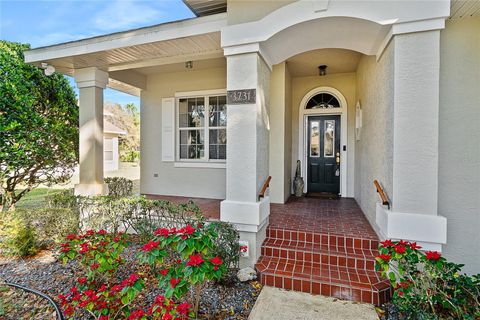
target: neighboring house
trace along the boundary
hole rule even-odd
[[[343,0],[295,1],[230,1],[184,0],[199,17],[30,50],[25,53],[26,62],[39,65],[43,62],[53,65],[60,72],[75,77],[80,96],[80,184],[76,186],[76,193],[95,194],[104,192],[103,172],[97,169],[103,155],[102,132],[103,89],[107,86],[141,96],[141,193],[221,199],[221,220],[235,222],[241,233],[241,239],[249,243],[250,257],[242,260],[243,265],[254,263],[259,256],[269,220],[270,203],[285,203],[291,195],[296,163],[299,159],[307,193],[328,192],[355,199],[379,238],[402,238],[419,242],[427,249],[440,250],[449,258],[465,264],[467,273],[480,272],[480,148],[480,1],[347,1]],[[380,205],[372,182],[379,179],[390,199],[391,207]],[[268,197],[259,198],[258,194],[268,176],[272,177]]]
[[[103,144],[104,154],[103,158],[104,166],[104,171],[117,171],[119,167],[119,147],[118,149],[119,141],[119,136],[127,134],[127,132],[117,127],[110,122],[104,117],[109,116],[114,116],[110,111],[104,111],[103,132]]]

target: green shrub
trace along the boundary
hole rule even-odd
[[[44,197],[48,207],[53,208],[77,208],[77,198],[74,194],[74,190],[72,189],[65,189],[55,194]]]
[[[235,227],[231,223],[218,221],[209,223],[218,236],[214,239],[214,246],[212,250],[213,254],[220,257],[223,261],[226,267],[230,269],[236,269],[238,268],[240,253],[239,238],[239,234]]]
[[[108,178],[105,178],[104,180],[108,187],[108,195],[114,197],[123,197],[130,196],[132,195],[133,187],[133,181],[122,177],[112,177]]]
[[[6,212],[0,213],[1,220],[0,221],[0,246],[3,254],[11,256],[19,256],[21,257],[33,255],[38,251],[38,243],[37,236],[31,222],[26,219],[25,218],[22,213],[15,211]]]
[[[480,275],[470,276],[460,273],[463,266],[447,261],[439,252],[433,251],[422,252],[417,244],[404,241],[398,241],[384,240],[379,247],[379,254],[376,258],[376,268],[381,271],[383,276],[388,278],[395,290],[392,301],[397,307],[403,317],[409,319],[480,319]]]
[[[37,210],[28,210],[28,219],[30,223],[35,230],[39,240],[42,244],[49,245],[53,242],[59,242],[70,233],[78,232],[79,228],[79,214],[78,210],[70,208],[45,208]]]

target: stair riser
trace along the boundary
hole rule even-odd
[[[269,247],[262,246],[261,250],[262,256],[274,257],[278,257],[296,261],[316,263],[328,264],[345,267],[369,270],[374,270],[375,262],[374,260],[370,259],[357,258],[341,257],[333,255],[297,251],[289,249],[285,249]]]
[[[283,289],[303,292],[316,295],[319,294],[347,300],[374,304],[375,305],[380,305],[388,301],[391,294],[391,289],[388,288],[380,291],[355,289],[354,288],[344,287],[319,281],[315,281],[278,276],[261,274],[261,282],[263,285],[272,286]]]
[[[267,238],[290,241],[297,241],[306,243],[327,245],[332,248],[336,248],[340,249],[344,248],[367,249],[377,250],[380,241],[371,239],[359,239],[351,237],[346,237],[337,235],[314,233],[301,231],[287,230],[268,227],[267,230]]]

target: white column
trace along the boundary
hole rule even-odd
[[[269,141],[269,92],[270,70],[258,52],[227,56],[227,90],[256,89],[256,103],[244,104],[228,104],[228,115],[227,134],[228,140],[226,174],[226,199],[221,204],[221,220],[235,223],[240,232],[241,240],[248,242],[249,250],[249,258],[241,258],[241,266],[254,265],[260,254],[260,246],[265,238],[270,206],[268,197],[258,200],[258,194],[261,188],[269,174],[268,163]]]
[[[384,238],[400,238],[420,242],[427,249],[441,250],[441,244],[446,242],[446,218],[437,215],[438,189],[439,85],[440,59],[440,30],[395,35],[394,40],[394,82],[393,117],[394,121],[393,158],[393,183],[392,206],[391,210],[377,209],[377,222],[381,228]]]
[[[80,171],[79,184],[75,185],[75,194],[91,196],[92,195],[106,194],[108,190],[104,183],[103,164],[103,91],[108,82],[108,73],[93,67],[75,70],[75,80],[79,89],[79,111],[80,139],[79,144],[80,150]]]

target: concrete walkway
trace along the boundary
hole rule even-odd
[[[266,286],[262,290],[248,319],[251,320],[311,320],[377,320],[379,319],[373,305],[340,300],[334,298],[291,291]]]

